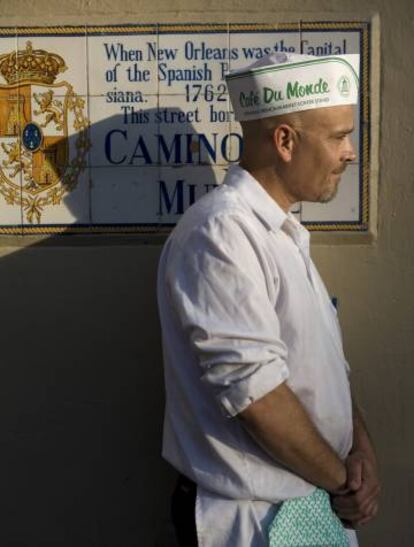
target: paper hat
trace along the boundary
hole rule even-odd
[[[341,105],[356,104],[358,100],[359,74],[359,54],[317,57],[306,55],[278,53],[274,52],[264,57],[255,63],[243,69],[232,72],[226,76],[227,84],[231,101],[233,106],[236,120],[241,121],[251,120],[317,108]]]

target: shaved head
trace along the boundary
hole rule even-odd
[[[240,122],[242,129],[244,139],[254,138],[256,140],[260,136],[272,135],[275,129],[280,125],[284,124],[292,126],[294,128],[301,126],[301,119],[306,112],[296,112],[290,114],[268,117],[255,120],[245,121]]]
[[[283,125],[287,125],[297,130],[302,130],[315,129],[321,125],[327,120],[337,113],[341,114],[345,111],[352,111],[352,107],[348,106],[336,106],[332,107],[328,107],[308,110],[254,120],[240,122],[242,128],[244,140],[253,138],[256,142],[261,137],[272,136],[277,127]],[[354,127],[349,127],[351,132]]]
[[[266,190],[286,209],[296,201],[310,201],[323,202],[330,201],[335,196],[340,178],[348,163],[356,158],[349,136],[353,129],[353,107],[349,104],[290,113],[283,115],[242,122],[243,138],[243,152],[240,165],[253,174]]]

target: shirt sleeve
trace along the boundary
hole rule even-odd
[[[246,221],[234,214],[211,219],[208,224],[194,230],[174,252],[168,268],[167,287],[173,308],[178,315],[180,325],[196,354],[200,369],[200,378],[211,390],[226,415],[232,417],[285,381],[289,375],[286,363],[287,349],[280,337],[279,321],[269,294],[269,283],[277,284],[277,279],[269,279],[269,266],[256,240],[246,227]]]

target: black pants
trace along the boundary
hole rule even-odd
[[[195,516],[195,508],[197,489],[196,484],[184,476],[180,474],[171,500],[171,511],[172,521],[174,526],[179,547],[198,547]]]

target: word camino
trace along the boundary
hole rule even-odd
[[[133,139],[127,129],[113,129],[105,136],[104,149],[106,158],[109,164],[116,165],[148,165],[160,163],[165,164],[204,164],[211,165],[218,161],[233,162],[239,160],[242,152],[242,136],[237,133],[229,133],[222,135],[215,133],[208,135],[201,133],[176,133],[167,137],[162,134],[144,135],[140,134]]]

